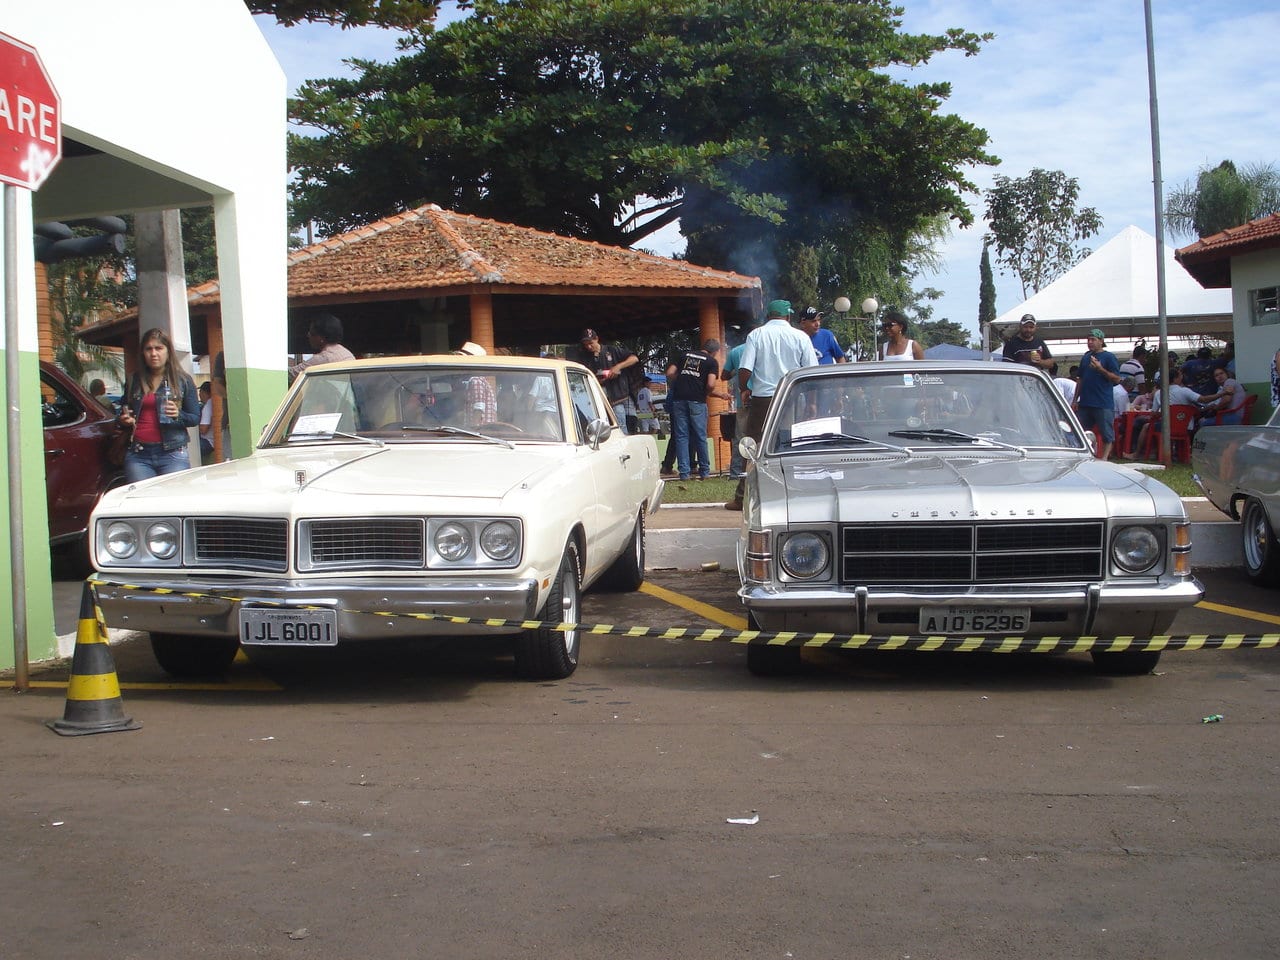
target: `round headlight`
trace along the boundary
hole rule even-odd
[[[176,555],[178,548],[178,533],[173,523],[162,521],[151,525],[146,532],[146,548],[151,555],[160,560],[167,560],[172,558]]]
[[[1151,568],[1160,558],[1160,540],[1152,528],[1140,526],[1131,526],[1123,529],[1115,536],[1112,546],[1112,558],[1119,567],[1130,573],[1141,573]]]
[[[819,575],[826,569],[830,554],[825,538],[813,533],[801,532],[790,535],[780,545],[780,564],[787,574],[798,579],[810,579]]]
[[[103,544],[106,550],[114,559],[121,560],[128,559],[136,553],[138,546],[138,539],[136,531],[128,524],[121,522],[117,522],[109,525],[106,529]]]
[[[517,529],[512,523],[505,521],[496,521],[487,525],[482,532],[480,540],[481,549],[487,556],[496,561],[506,561],[515,556],[519,548],[519,535]]]
[[[436,532],[434,545],[437,553],[444,559],[450,561],[460,561],[470,554],[472,547],[471,535],[467,528],[457,523],[445,523]]]

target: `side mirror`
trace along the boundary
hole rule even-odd
[[[613,429],[612,425],[603,419],[593,419],[587,424],[586,433],[587,440],[593,450],[598,449],[601,443],[609,439]]]
[[[738,443],[738,449],[744,458],[752,462],[757,460],[759,453],[759,446],[757,441],[751,437],[743,437]]]

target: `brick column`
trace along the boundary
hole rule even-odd
[[[493,322],[493,299],[490,293],[473,294],[469,297],[470,313],[470,340],[484,348],[489,354],[493,354],[495,349]]]
[[[699,348],[706,340],[714,338],[722,344],[721,350],[714,358],[722,370],[727,352],[724,346],[723,324],[719,312],[718,300],[713,297],[701,297],[699,301]],[[708,397],[708,420],[707,431],[716,471],[721,472],[727,469],[731,453],[728,443],[723,440],[720,425],[719,413],[729,407],[726,401],[713,397]]]

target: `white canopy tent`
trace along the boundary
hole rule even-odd
[[[1131,224],[1062,276],[1019,305],[1000,315],[984,336],[993,345],[1016,332],[1021,317],[1030,312],[1038,320],[1038,334],[1046,340],[1082,340],[1095,326],[1105,331],[1109,341],[1159,336],[1155,237]],[[1226,340],[1232,337],[1232,304],[1229,290],[1203,288],[1174,258],[1172,247],[1165,246],[1166,328],[1170,338],[1211,336]]]

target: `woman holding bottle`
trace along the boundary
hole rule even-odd
[[[178,367],[170,338],[160,329],[152,328],[143,335],[140,342],[138,370],[129,378],[121,404],[120,425],[133,433],[124,464],[125,480],[133,482],[190,468],[188,430],[199,423],[199,401],[194,381]]]

